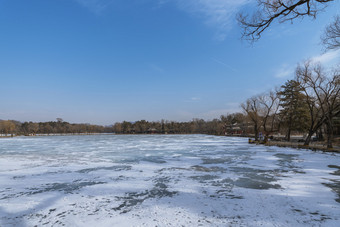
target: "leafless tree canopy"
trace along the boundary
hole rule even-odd
[[[325,30],[324,35],[322,38],[323,43],[327,49],[335,49],[340,48],[340,16],[337,16],[333,22],[329,25],[327,26]]]
[[[311,123],[308,137],[310,138],[313,133],[320,128],[322,124],[325,124],[327,128],[327,147],[332,149],[332,139],[334,127],[334,117],[338,116],[340,112],[340,104],[339,100],[340,94],[340,76],[337,72],[333,72],[330,76],[326,73],[320,64],[312,64],[309,60],[302,65],[298,65],[296,72],[297,79],[302,85],[303,91],[306,97],[306,101],[309,107],[310,111],[311,119]]]
[[[252,97],[246,100],[246,102],[241,104],[241,107],[254,125],[255,140],[258,140],[258,136],[261,128],[262,127],[265,134],[268,135],[274,131],[274,125],[279,106],[279,100],[277,92],[271,91],[270,92],[255,96]]]
[[[254,41],[258,40],[263,32],[275,21],[282,23],[288,21],[292,21],[297,18],[301,18],[305,16],[309,16],[313,18],[317,17],[317,13],[324,9],[328,5],[326,4],[335,0],[258,0],[258,10],[252,15],[247,15],[242,13],[238,15],[238,20],[240,24],[243,29],[242,37],[247,40]]]

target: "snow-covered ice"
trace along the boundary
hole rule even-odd
[[[340,155],[336,154],[286,148],[259,146],[248,144],[245,138],[220,137],[204,135],[94,135],[90,136],[52,136],[5,138],[0,140],[0,226],[340,226]]]

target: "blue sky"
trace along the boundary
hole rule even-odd
[[[241,102],[252,96],[269,90],[294,77],[294,69],[299,62],[309,58],[314,58],[326,64],[339,61],[340,51],[325,53],[320,43],[320,36],[324,28],[336,14],[340,14],[340,1],[334,2],[314,20],[308,18],[290,23],[274,25],[264,33],[262,39],[253,45],[241,40],[241,31],[235,19],[236,12],[253,10],[255,5],[253,0],[78,0],[0,0],[0,103],[0,119],[13,119],[21,121],[50,121],[60,117],[66,121],[108,125],[118,121],[134,121],[142,119],[153,121],[164,119],[179,121],[187,121],[193,118],[214,119],[223,114],[239,111]]]

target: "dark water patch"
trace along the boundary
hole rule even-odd
[[[131,170],[132,167],[128,165],[114,165],[116,166],[103,167],[99,167],[83,169],[77,171],[75,172],[82,173],[87,173],[95,171],[103,170],[112,171],[116,171]]]
[[[220,158],[202,158],[203,164],[220,164],[229,163],[233,163],[233,158],[231,157],[224,157]]]
[[[154,172],[159,173],[167,171],[189,171],[189,169],[180,167],[172,167],[168,168],[163,168]]]
[[[278,153],[273,155],[281,159],[286,161],[291,162],[297,158],[298,157],[300,156],[296,154],[294,154]]]
[[[238,152],[241,152],[239,151],[246,153],[250,153],[248,151],[250,148],[250,146],[240,146],[238,145],[236,149],[234,147],[233,151],[234,150]]]
[[[329,168],[338,169],[332,173],[331,174],[333,175],[340,176],[340,166],[334,165],[328,165]]]
[[[224,168],[216,166],[210,167],[206,167],[198,165],[195,165],[190,168],[194,170],[194,171],[205,172],[226,172],[226,168]]]
[[[219,188],[220,189],[216,190],[216,194],[218,198],[222,198],[221,197],[229,199],[244,199],[244,197],[242,196],[234,195],[233,193],[233,189],[235,185],[235,181],[230,178],[224,178],[226,179],[219,180],[214,182],[212,185]]]
[[[205,157],[202,158],[203,164],[231,164],[237,162],[246,162],[252,160],[251,156],[252,154],[252,152],[240,150],[234,151],[236,150],[232,150],[231,153],[228,153],[228,151],[224,151],[221,156],[222,157],[215,158],[211,158],[211,156]]]
[[[13,176],[12,179],[15,180],[27,179],[29,177],[37,177],[49,175],[55,175],[67,173],[73,173],[70,171],[50,171],[46,172],[37,174],[27,175],[23,175]]]
[[[200,183],[204,183],[208,181],[212,181],[212,180],[220,178],[218,177],[220,176],[212,175],[206,174],[208,175],[206,175],[190,176],[189,178],[199,181]]]
[[[148,195],[148,191],[145,191],[140,193],[136,192],[131,192],[126,194],[126,196],[122,197],[117,197],[118,200],[122,200],[123,202],[118,206],[111,209],[115,211],[120,211],[120,213],[126,213],[130,211],[133,207],[142,203],[147,199]]]
[[[14,198],[19,197],[24,195],[26,194],[22,192],[20,193],[14,193],[8,194],[0,198],[0,200],[2,200]]]
[[[244,175],[266,175],[274,177],[275,176],[280,175],[280,173],[284,172],[288,172],[287,170],[275,169],[267,170],[259,169],[248,167],[237,167],[233,166],[235,167],[230,167],[230,170],[235,173],[243,174]]]
[[[154,188],[149,191],[149,197],[147,198],[158,198],[167,197],[171,197],[177,194],[179,192],[174,191],[170,191],[166,189],[168,188],[165,184],[159,183],[157,183]]]
[[[332,219],[329,216],[324,214],[320,213],[320,211],[316,211],[312,212],[307,210],[309,209],[300,209],[293,206],[291,206],[291,210],[296,213],[297,213],[301,216],[308,216],[308,217],[311,221],[315,221],[321,223],[318,225],[319,226],[324,226],[321,224],[324,220]],[[307,223],[305,220],[304,223]]]
[[[255,189],[269,189],[271,188],[278,189],[282,187],[278,184],[272,184],[277,181],[277,177],[282,175],[281,174],[282,170],[278,169],[272,170],[265,170],[257,169],[246,167],[231,167],[230,169],[234,172],[242,175],[242,177],[234,181],[233,182],[234,185],[239,187]]]
[[[53,191],[58,191],[70,194],[83,188],[89,186],[100,184],[104,184],[107,182],[88,181],[74,181],[70,183],[58,183],[46,184],[45,186],[38,188],[29,188],[27,189],[31,191],[26,193],[24,194],[31,195]]]
[[[278,184],[272,184],[272,182],[275,182],[275,178],[271,176],[251,174],[249,174],[245,176],[234,180],[230,178],[223,179],[218,181],[216,181],[211,185],[216,187],[220,187],[222,189],[219,191],[229,191],[229,195],[232,190],[234,186],[245,188],[255,189],[259,189],[264,190],[273,188],[275,189],[279,189],[282,187]]]
[[[314,221],[318,221],[320,222],[331,219],[328,215],[322,214],[321,214],[317,211],[313,212],[309,212],[309,213]]]
[[[121,175],[117,177],[111,177],[107,178],[111,181],[112,181],[116,182],[130,179],[130,177],[126,177],[122,175]]]
[[[217,190],[216,193],[216,195],[212,195],[211,197],[223,198],[230,199],[244,199],[244,197],[243,196],[239,196],[232,194],[230,190]]]
[[[305,215],[308,214],[304,211],[300,209],[292,207],[294,208],[291,209],[295,212],[299,213],[301,215]]]
[[[244,188],[257,189],[264,190],[273,188],[274,189],[279,189],[282,187],[278,184],[271,184],[261,180],[247,177],[243,177],[241,178],[240,178],[235,181],[234,182],[235,186],[241,187]]]
[[[154,186],[151,190],[147,190],[140,192],[132,192],[126,193],[126,195],[122,197],[116,197],[116,199],[122,201],[122,202],[119,206],[112,208],[112,210],[117,211],[121,213],[126,213],[132,210],[132,208],[141,204],[146,200],[149,199],[156,198],[158,199],[164,197],[172,197],[179,193],[176,191],[172,191],[168,190],[168,186],[165,184],[171,179],[166,177],[160,177],[162,178],[157,178],[153,180],[155,182]]]
[[[242,167],[232,166],[234,167],[230,167],[230,169],[232,172],[239,173],[265,173],[269,171],[267,170],[258,169],[247,167]]]
[[[267,146],[266,149],[267,147],[266,151],[269,152],[277,152],[277,150],[272,148],[273,147]]]
[[[125,159],[115,160],[116,163],[125,164],[138,164],[140,160],[141,159],[135,158],[123,158]]]
[[[49,209],[49,214],[50,214],[55,211],[56,211],[56,208],[52,209]]]
[[[153,182],[157,184],[160,183],[164,184],[165,183],[169,183],[171,179],[170,177],[158,177],[154,179],[153,178]]]
[[[294,163],[298,160],[299,155],[293,154],[277,153],[279,154],[274,154],[275,157],[280,158],[277,161],[277,163],[280,167],[294,169],[300,168]]]
[[[13,176],[12,179],[16,180],[20,180],[26,178],[26,176],[24,175],[21,175],[17,176]]]
[[[291,172],[299,174],[306,174],[306,172],[299,168],[293,168],[292,167]]]
[[[227,178],[223,179],[219,181],[218,182],[222,184],[232,184],[234,181],[230,178]]]
[[[283,169],[275,169],[265,170],[247,167],[230,167],[230,170],[236,173],[242,174],[245,175],[252,175],[254,174],[259,175],[263,175],[269,177],[277,178],[278,177],[285,177],[284,174],[287,173],[292,172],[294,173],[305,174],[307,173],[303,171],[302,168]],[[276,179],[273,179],[273,181],[276,181]]]
[[[230,178],[224,178],[226,179],[218,180],[213,181],[212,186],[220,188],[219,192],[220,191],[229,191],[229,192],[233,189],[234,185],[234,181]]]
[[[2,190],[0,190],[0,200],[7,199],[7,198],[11,198],[12,195],[13,197],[13,194],[8,195],[9,192],[13,190],[12,188],[6,188]]]
[[[324,183],[322,184],[328,187],[334,191],[337,195],[337,199],[334,200],[339,203],[340,203],[340,181],[338,180],[331,180],[330,179],[331,183]]]
[[[150,157],[145,157],[140,160],[143,161],[154,163],[161,164],[166,163],[166,161],[164,161],[161,157],[153,156],[148,156]]]
[[[213,198],[217,198],[217,199],[221,198],[226,199],[244,199],[244,197],[239,195],[235,195],[233,192],[234,185],[234,181],[232,179],[228,178],[225,179],[213,180],[210,182],[208,182],[212,185],[208,188],[215,189],[213,192],[208,192],[207,190],[203,190],[202,193],[207,196]]]
[[[7,199],[15,198],[23,196],[32,195],[48,192],[52,192],[56,191],[63,192],[67,194],[71,194],[85,187],[100,184],[105,184],[108,182],[90,181],[81,181],[77,180],[70,183],[53,183],[42,185],[38,187],[25,188],[26,191],[15,193],[8,194],[3,197],[0,198],[0,200]]]

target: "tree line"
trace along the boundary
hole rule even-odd
[[[120,134],[203,134],[220,135],[224,135],[225,132],[223,120],[219,119],[215,119],[208,121],[201,119],[193,119],[192,121],[186,122],[180,122],[164,120],[151,122],[144,120],[133,122],[128,122],[124,121],[122,122],[118,122],[113,125],[113,132]]]
[[[332,144],[334,135],[339,135],[340,119],[340,69],[329,70],[325,68],[319,63],[315,63],[311,61],[307,61],[297,66],[294,80],[289,80],[278,89],[264,94],[253,96],[240,105],[252,123],[255,140],[259,139],[260,130],[267,136],[276,133],[281,133],[285,134],[285,139],[289,141],[292,132],[307,134],[304,141],[307,146],[311,141],[313,135],[318,134],[319,140],[326,136],[327,148],[333,148]]]
[[[133,122],[124,121],[122,122],[118,122],[110,126],[106,126],[87,124],[79,124],[69,123],[60,119],[56,121],[42,122],[21,122],[13,120],[0,120],[0,136],[12,136],[23,135],[30,136],[42,134],[50,135],[57,134],[80,134],[103,133],[130,134],[200,134],[223,135],[225,134],[225,130],[226,120],[220,120],[227,118],[224,116],[219,119],[215,119],[208,121],[201,119],[193,119],[192,121],[182,122],[164,120],[158,121],[151,121],[141,120]]]
[[[0,135],[5,136],[23,135],[30,136],[40,134],[48,134],[46,135],[55,134],[80,134],[103,133],[107,133],[112,132],[112,127],[107,127],[99,125],[85,124],[79,124],[69,123],[65,121],[64,122],[61,118],[57,118],[57,121],[41,122],[21,122],[13,120],[0,120]]]

